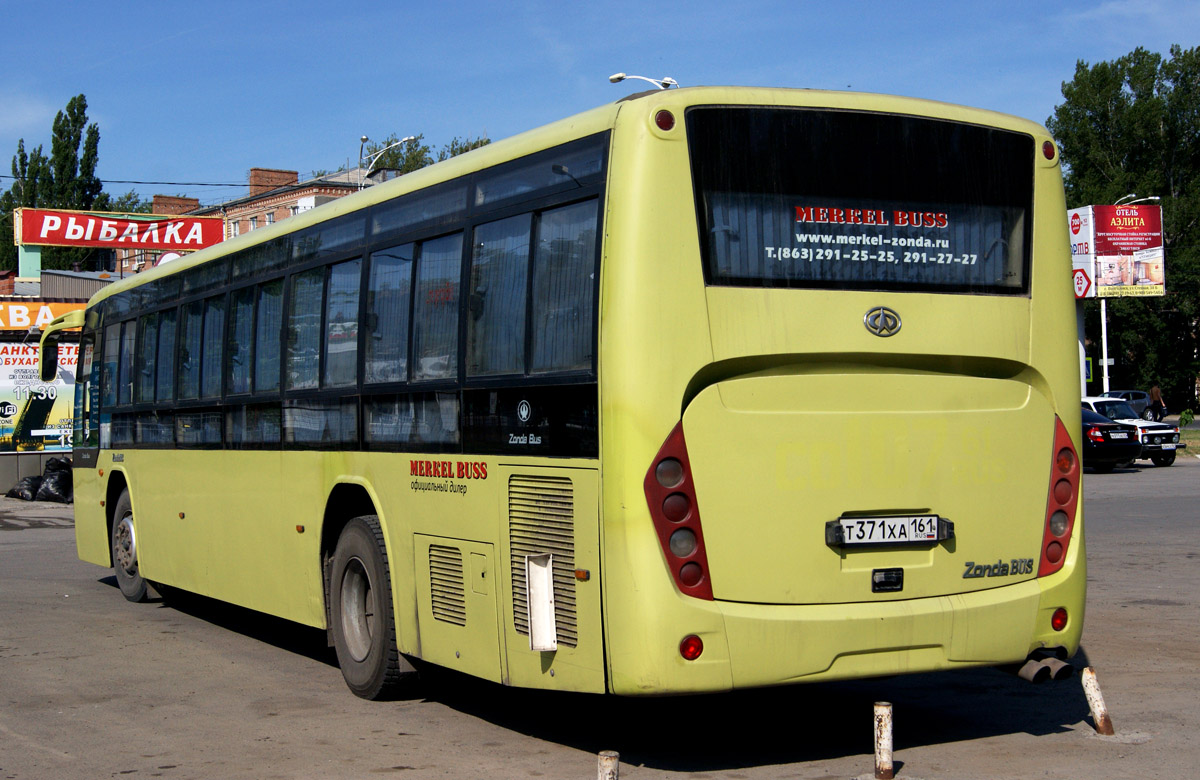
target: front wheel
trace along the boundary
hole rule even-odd
[[[1161,467],[1171,466],[1176,461],[1176,452],[1172,451],[1169,451],[1151,455],[1150,458],[1155,465]]]
[[[146,580],[141,576],[138,561],[138,554],[131,502],[128,490],[124,490],[115,505],[114,520],[110,540],[113,566],[118,586],[127,600],[134,602],[145,602],[148,598],[148,586]]]
[[[415,682],[416,671],[399,654],[394,620],[390,574],[382,532],[376,515],[368,515],[352,519],[341,533],[330,564],[330,620],[334,646],[345,681],[355,694],[366,699],[380,699],[396,695],[403,686]]]
[[[1155,413],[1153,409],[1148,406],[1143,412],[1141,416],[1143,420],[1150,421],[1156,421],[1155,417]]]

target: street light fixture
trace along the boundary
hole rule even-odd
[[[614,84],[629,79],[637,79],[645,81],[654,85],[663,90],[679,86],[678,82],[674,79],[668,76],[661,79],[652,79],[647,77],[622,73],[615,73],[609,77],[609,81]]]
[[[1159,201],[1162,199],[1158,196],[1150,196],[1139,198],[1136,193],[1130,193],[1117,200],[1113,205],[1130,205],[1150,201]]]
[[[360,139],[360,148],[359,161],[360,179],[358,189],[361,190],[365,188],[365,180],[369,175],[373,167],[380,157],[389,150],[397,146],[416,140],[416,136],[407,136],[377,151],[370,156],[369,161],[365,169],[362,167],[363,159],[363,149],[366,142],[370,140],[365,134]]]

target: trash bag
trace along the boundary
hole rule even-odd
[[[34,501],[43,481],[43,476],[30,476],[21,479],[15,486],[6,493],[6,497],[17,498],[28,501]]]
[[[68,458],[62,458],[52,457],[47,460],[44,470],[43,476],[47,476],[53,472],[70,472],[72,468],[72,461]]]
[[[34,500],[39,501],[47,501],[68,504],[73,502],[73,477],[71,469],[51,471],[48,465],[40,486],[37,491]]]

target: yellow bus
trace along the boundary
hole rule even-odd
[[[74,452],[78,556],[114,570],[124,596],[141,601],[159,583],[327,630],[350,689],[368,699],[394,694],[412,679],[414,658],[512,686],[637,695],[708,691],[1001,664],[1076,652],[1081,632],[1086,578],[1080,494],[1080,410],[1071,268],[1058,149],[1042,126],[997,113],[897,97],[787,89],[693,88],[644,92],[434,165],[119,282],[96,294],[83,316],[59,318],[44,334],[46,363],[63,327],[82,326]]]

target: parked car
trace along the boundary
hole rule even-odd
[[[1148,458],[1157,466],[1169,466],[1173,464],[1178,450],[1185,448],[1186,444],[1179,441],[1179,429],[1167,423],[1148,421],[1140,418],[1131,406],[1124,400],[1108,397],[1085,397],[1081,399],[1083,409],[1092,411],[1118,422],[1131,424],[1137,427],[1139,443],[1143,446],[1139,458]]]
[[[1082,411],[1083,447],[1082,459],[1084,467],[1092,467],[1095,471],[1105,473],[1110,472],[1119,464],[1131,462],[1140,457],[1142,448],[1135,425],[1117,422],[1084,407]]]
[[[1135,390],[1111,390],[1101,394],[1101,397],[1124,399],[1141,419],[1153,420],[1153,414],[1150,410],[1151,399],[1148,392]]]

